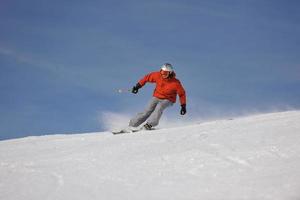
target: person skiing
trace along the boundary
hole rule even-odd
[[[176,102],[176,98],[178,94],[181,106],[180,114],[185,116],[186,112],[186,95],[185,90],[179,80],[175,78],[176,75],[171,64],[170,63],[166,63],[161,67],[160,71],[153,72],[146,75],[132,88],[131,93],[137,94],[140,88],[141,88],[148,82],[157,84],[153,93],[153,96],[148,105],[143,112],[139,113],[129,121],[129,127],[138,127],[147,120],[147,121],[143,128],[150,131],[153,127],[158,125],[163,112],[167,107],[171,106]]]

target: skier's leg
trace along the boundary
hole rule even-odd
[[[162,100],[160,100],[160,101],[153,112],[152,113],[150,117],[148,118],[147,123],[148,124],[153,127],[158,125],[160,119],[165,108],[166,109],[168,107],[173,105],[174,104],[170,101],[166,99]]]
[[[155,109],[155,108],[159,102],[159,99],[158,99],[154,97],[153,97],[148,104],[144,111],[145,112],[138,113],[135,117],[130,120],[129,125],[129,126],[133,127],[137,127],[142,124],[142,123],[146,121],[146,120],[151,114]]]

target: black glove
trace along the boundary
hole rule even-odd
[[[135,94],[137,94],[139,89],[142,87],[138,82],[134,87],[133,87],[131,92]]]
[[[181,115],[185,115],[186,113],[186,104],[182,104],[181,107],[180,115],[181,113]]]

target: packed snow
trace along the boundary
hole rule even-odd
[[[71,135],[53,135],[0,141],[0,200],[91,200],[99,199],[108,200],[118,200],[122,199],[135,200],[147,199],[152,200],[203,200],[300,200],[300,111],[289,111],[287,112],[263,114],[233,119],[220,120],[173,128],[163,128],[152,131],[144,131],[128,134],[114,135],[109,132],[105,132]]]

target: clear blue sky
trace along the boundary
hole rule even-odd
[[[169,62],[173,64],[178,77],[186,89],[188,97],[188,116],[184,118],[179,117],[179,102],[171,108],[169,114],[184,120],[192,120],[197,117],[210,117],[243,114],[249,112],[265,112],[300,108],[300,2],[296,0],[186,0],[101,0],[73,1],[55,0],[51,1],[41,0],[1,0],[0,5],[0,139],[4,139],[34,135],[104,131],[98,116],[103,112],[125,113],[132,115],[143,108],[151,96],[153,87],[148,85],[137,95],[115,93],[117,88],[130,88],[146,73],[157,70],[162,63]]]

